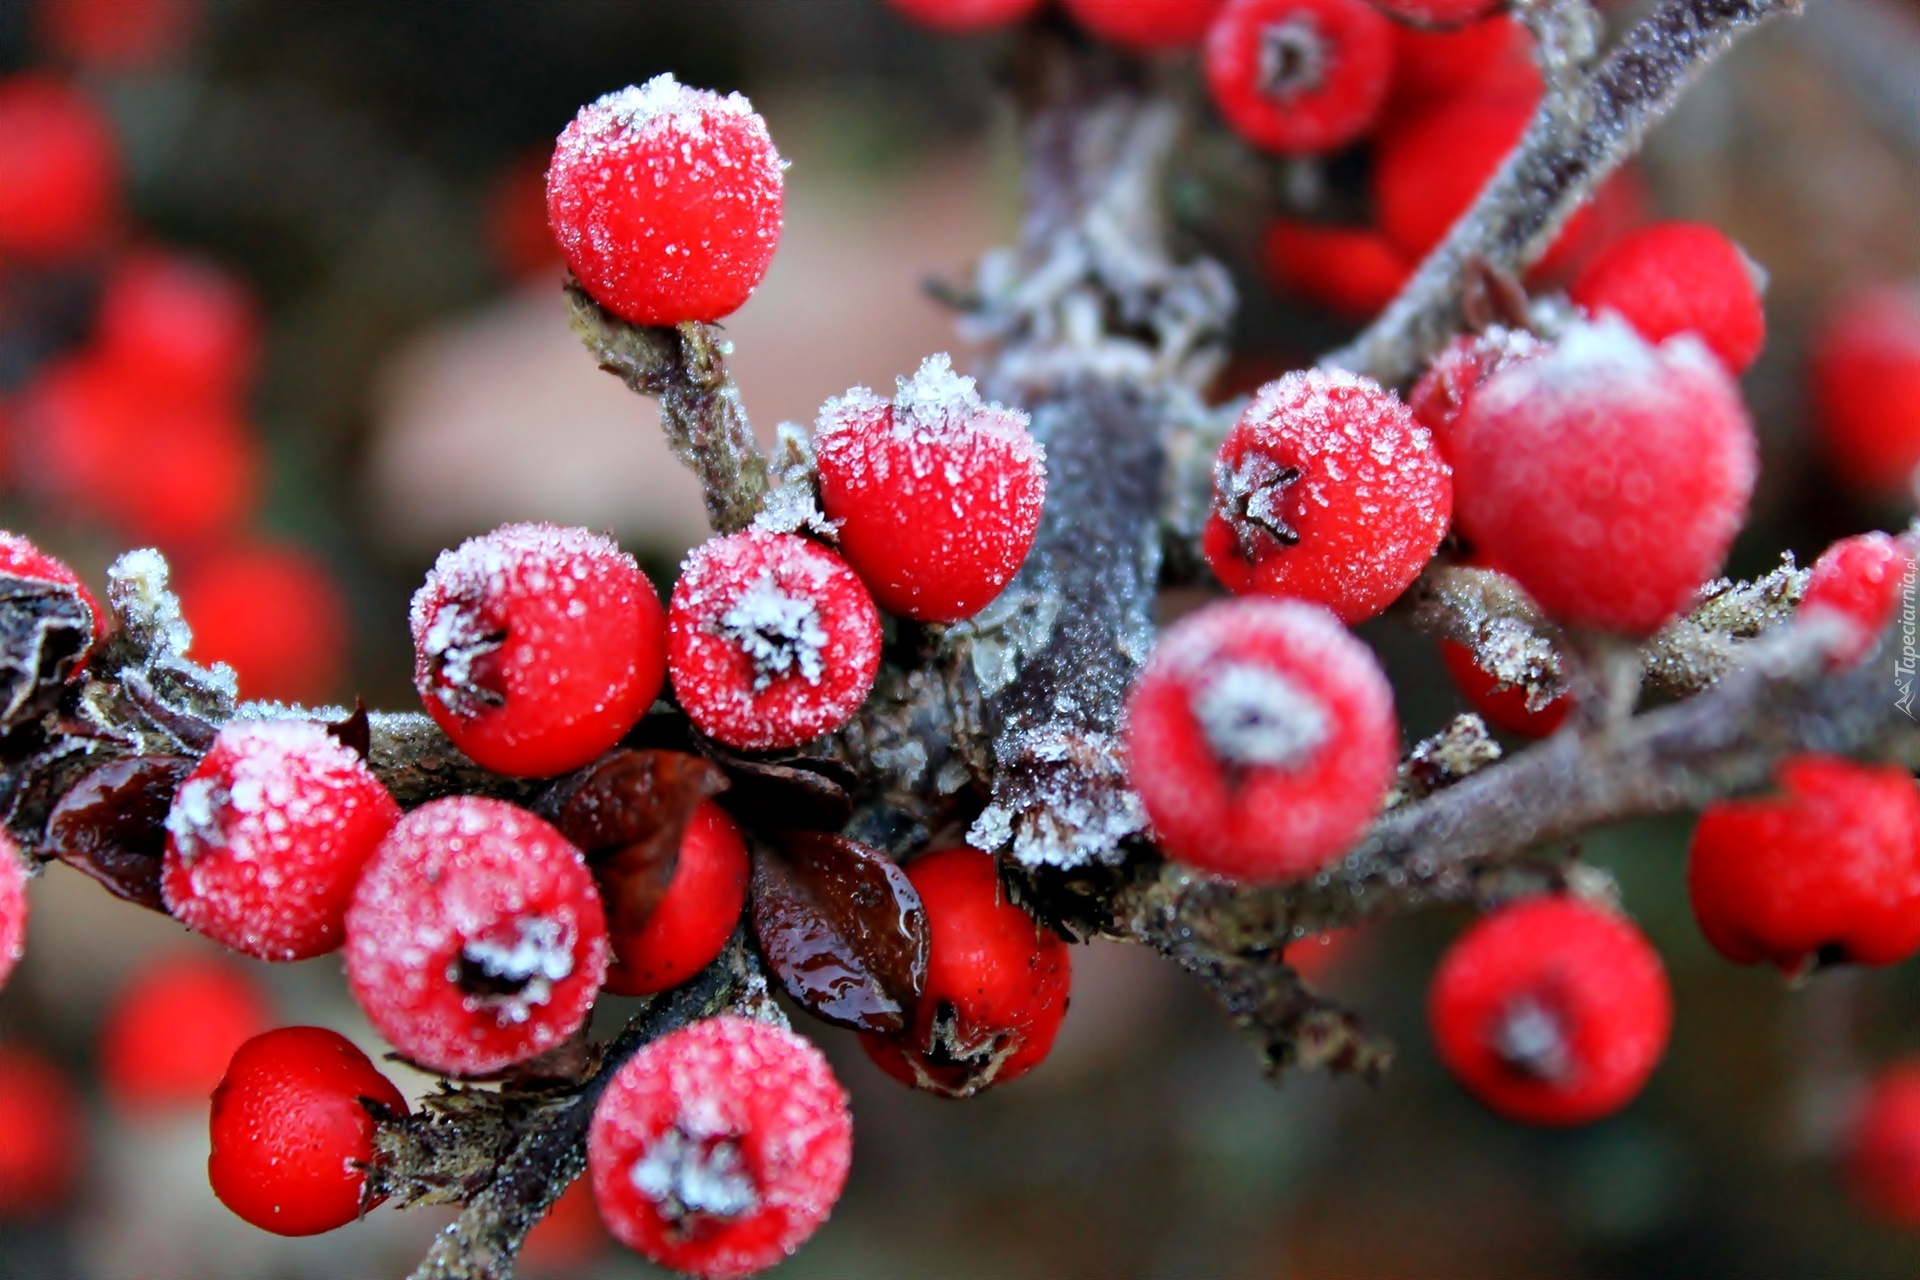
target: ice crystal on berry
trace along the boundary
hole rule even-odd
[[[820,624],[819,612],[810,600],[784,591],[772,570],[764,570],[719,618],[719,631],[736,643],[757,667],[753,685],[756,692],[766,690],[776,677],[796,672],[810,684],[819,685],[823,673],[822,654],[830,639]]]

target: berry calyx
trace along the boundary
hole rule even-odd
[[[559,137],[547,178],[548,221],[573,273],[597,302],[624,319],[648,326],[719,320],[743,304],[765,274],[780,237],[785,168],[762,120],[744,96],[688,88],[666,74],[601,98],[583,109]]]
[[[1554,350],[1507,367],[1477,388],[1457,422],[1452,444],[1459,523],[1473,543],[1559,621],[1631,634],[1649,633],[1686,605],[1720,565],[1744,519],[1757,468],[1756,445],[1744,405],[1724,369],[1700,344],[1684,336],[1652,347],[1614,316],[1572,325]]]
[[[171,395],[202,398],[235,396],[244,392],[258,353],[260,321],[254,301],[240,282],[214,264],[184,255],[149,251],[132,256],[116,267],[100,298],[96,337],[102,354],[148,386]]]
[[[1438,646],[1442,661],[1454,683],[1471,706],[1487,723],[1522,737],[1542,738],[1550,735],[1560,727],[1573,705],[1571,696],[1564,693],[1537,707],[1530,706],[1527,690],[1520,685],[1506,685],[1478,664],[1471,649],[1452,640],[1441,639]]]
[[[892,7],[910,20],[936,30],[953,33],[973,32],[1011,24],[1024,18],[1038,8],[1040,0],[890,0]]]
[[[1224,119],[1237,134],[1260,148],[1281,153],[1316,153],[1334,150],[1364,135],[1379,116],[1390,88],[1393,48],[1391,24],[1365,0],[1228,0],[1207,33],[1206,68],[1209,90]]]
[[[1828,459],[1841,479],[1867,493],[1896,493],[1906,486],[1920,458],[1920,294],[1910,289],[1877,286],[1848,295],[1822,325],[1812,345],[1809,374],[1815,421]]]
[[[243,540],[228,543],[183,563],[179,586],[182,613],[193,633],[193,655],[204,664],[225,663],[233,669],[244,697],[309,704],[322,702],[339,688],[350,632],[346,603],[332,573],[323,561],[296,546]]]
[[[1510,1119],[1541,1125],[1581,1125],[1615,1112],[1637,1095],[1664,1053],[1673,1014],[1667,975],[1657,953],[1631,921],[1573,898],[1544,897],[1508,907],[1479,921],[1453,944],[1440,964],[1429,993],[1429,1023],[1441,1060],[1458,1082],[1488,1108]]]
[[[1611,242],[1586,265],[1568,289],[1571,300],[1592,315],[1608,310],[1620,316],[1652,344],[1681,333],[1693,333],[1736,375],[1750,366],[1764,341],[1765,325],[1757,267],[1740,248],[1716,228],[1706,224],[1675,222],[1639,228]]]
[[[671,881],[658,904],[637,932],[611,934],[612,961],[606,976],[606,988],[617,994],[633,996],[653,994],[679,985],[714,961],[729,940],[746,902],[750,858],[740,830],[719,806],[705,801],[695,811],[682,838]]]
[[[29,908],[26,891],[27,863],[12,838],[0,833],[0,988],[4,985],[24,953]]]
[[[56,1212],[68,1201],[84,1161],[85,1118],[76,1090],[56,1064],[24,1045],[0,1045],[0,1222],[36,1218]]]
[[[823,407],[813,437],[824,513],[838,524],[838,548],[883,609],[923,621],[952,622],[971,616],[998,596],[1022,563],[1039,527],[1046,488],[1044,452],[1029,435],[1027,414],[980,401],[973,379],[955,374],[946,355],[929,356],[912,379],[899,378],[894,399],[883,399],[857,387]]]
[[[437,1072],[478,1075],[496,1072],[561,1044],[583,1024],[604,977],[609,954],[603,908],[581,853],[540,817],[503,802],[470,795],[433,800],[399,820],[364,869],[346,918],[346,969],[352,993],[377,1030],[408,1058]]]
[[[1152,51],[1196,45],[1206,34],[1222,7],[1222,0],[1062,0],[1065,11],[1083,29],[1098,38],[1135,50]]]
[[[43,655],[43,664],[48,657],[56,664],[71,663],[69,674],[78,673],[103,637],[108,618],[94,594],[67,564],[43,551],[24,536],[0,530],[0,574],[38,582],[50,583],[71,588],[89,616],[86,636],[72,635],[63,639],[49,635],[44,637],[57,651]]]
[[[1856,1105],[1841,1143],[1844,1178],[1851,1194],[1873,1215],[1890,1223],[1908,1226],[1920,1224],[1920,1061],[1909,1060],[1886,1067],[1876,1075]]]
[[[1359,320],[1375,314],[1396,296],[1411,273],[1412,265],[1384,235],[1374,228],[1327,225],[1279,217],[1269,225],[1263,244],[1263,263],[1269,281],[1341,315]]]
[[[49,75],[23,74],[0,78],[0,255],[35,262],[68,260],[100,247],[111,234],[117,213],[118,155],[110,125],[93,103],[73,87]]]
[[[1361,836],[1383,802],[1398,761],[1398,735],[1391,689],[1373,654],[1323,609],[1296,601],[1240,600],[1212,605],[1180,620],[1165,632],[1129,698],[1126,725],[1131,777],[1167,856],[1212,873],[1247,883],[1275,882],[1307,877],[1338,857]]]
[[[597,1106],[588,1135],[588,1160],[594,1195],[604,1221],[619,1240],[661,1266],[710,1280],[732,1280],[771,1267],[793,1252],[827,1219],[844,1186],[851,1160],[851,1119],[846,1096],[821,1051],[793,1032],[756,1020],[726,1013],[671,1032],[643,1048],[619,1069]]]
[[[1262,388],[1222,443],[1214,469],[1215,509],[1203,533],[1203,549],[1216,576],[1233,591],[1295,597],[1323,604],[1349,624],[1382,612],[1418,575],[1446,532],[1454,501],[1450,469],[1403,403],[1371,380],[1340,371],[1314,370],[1290,373]]]
[[[102,1025],[100,1048],[101,1071],[107,1093],[116,1106],[135,1113],[201,1108],[226,1071],[229,1062],[238,1047],[271,1026],[273,1012],[267,997],[246,971],[209,955],[185,954],[150,960],[118,991]]]
[[[603,535],[545,524],[509,524],[442,553],[411,605],[416,684],[426,710],[461,750],[488,769],[519,776],[550,776],[584,765],[618,742],[647,711],[661,686],[665,670],[664,616],[653,588],[634,560]]]
[[[1831,757],[1804,755],[1790,758],[1777,771],[1780,795],[1719,802],[1705,809],[1694,831],[1689,854],[1688,884],[1695,915],[1706,938],[1721,953],[1737,963],[1771,962],[1787,973],[1801,974],[1814,964],[1892,964],[1920,951],[1920,790],[1907,770],[1897,766],[1869,766]]]
[[[1854,636],[1841,646],[1836,656],[1841,664],[1855,663],[1871,649],[1891,623],[1904,591],[1913,586],[1914,557],[1898,540],[1882,532],[1870,532],[1838,540],[1824,551],[1812,567],[1799,607],[1803,616],[1826,614],[1841,617],[1854,627]]]
[[[208,1175],[214,1194],[235,1214],[258,1228],[285,1236],[313,1235],[347,1225],[373,1206],[367,1199],[367,1167],[375,1158],[375,1121],[369,1102],[399,1116],[408,1111],[402,1094],[355,1045],[333,1031],[315,1027],[286,1027],[255,1036],[238,1049],[212,1097]]]
[[[965,1097],[1025,1075],[1047,1057],[1066,1012],[1071,982],[1071,964],[1067,944],[1004,894],[993,856],[971,848],[957,847],[927,852],[908,864],[906,875],[918,892],[927,917],[929,936],[926,985],[908,1028],[894,1037],[865,1032],[860,1040],[875,1064],[904,1083],[949,1097]]]
[[[701,732],[732,747],[757,750],[795,746],[839,727],[853,715],[871,688],[879,663],[881,629],[872,597],[847,563],[827,549],[800,536],[751,529],[705,542],[687,557],[669,605],[669,665],[676,698]]]
[[[400,816],[400,809],[360,756],[314,721],[233,722],[222,728],[206,756],[177,790],[168,819],[161,888],[168,911],[187,926],[235,950],[264,960],[297,961],[333,951],[344,940],[345,916],[362,867]]]

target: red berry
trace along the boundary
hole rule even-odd
[[[111,128],[94,104],[73,87],[44,74],[19,74],[0,79],[0,255],[29,260],[69,259],[98,248],[110,234],[117,214],[118,155]]]
[[[1062,0],[1067,13],[1090,34],[1109,42],[1144,51],[1196,45],[1206,34],[1221,9],[1223,0]]]
[[[827,549],[798,536],[751,530],[707,541],[688,556],[669,605],[669,660],[674,690],[682,707],[702,732],[732,747],[755,750],[795,746],[839,727],[856,712],[871,687],[879,664],[881,625],[870,594],[846,563]]]
[[[549,222],[573,273],[597,302],[634,323],[657,325],[718,320],[742,306],[764,275],[777,245],[782,224],[783,166],[763,121],[744,97],[691,89],[666,74],[606,96],[582,110],[559,138],[546,182]]]
[[[1453,448],[1460,525],[1478,548],[1514,577],[1548,614],[1563,622],[1637,634],[1651,632],[1684,606],[1719,567],[1742,522],[1757,469],[1755,440],[1742,401],[1724,369],[1698,343],[1683,337],[1652,347],[1615,317],[1571,326],[1555,349],[1497,372],[1475,392],[1456,426]]]
[[[1524,27],[1507,14],[1500,14],[1460,26],[1437,30],[1393,23],[1394,46],[1392,95],[1396,111],[1403,107],[1411,109],[1466,90],[1484,91],[1495,76],[1525,76],[1532,72],[1531,39]]]
[[[1814,963],[1892,964],[1920,951],[1920,791],[1905,768],[1866,766],[1831,757],[1804,755],[1790,758],[1777,771],[1780,795],[1719,802],[1704,810],[1691,841],[1688,883],[1695,914],[1706,939],[1737,964],[1770,961],[1786,972],[1799,973]]]
[[[852,1130],[846,1095],[819,1049],[790,1030],[724,1013],[670,1033],[644,1047],[619,1069],[596,1109],[588,1136],[589,1173],[601,1216],[619,1240],[661,1266],[706,1279],[727,1280],[761,1271],[791,1255],[827,1219],[842,1190],[850,1167]]]
[[[64,1073],[53,1063],[29,1047],[0,1045],[0,1222],[46,1216],[60,1209],[69,1197],[82,1165],[85,1123],[80,1100]]]
[[[908,865],[907,873],[925,908],[929,933],[926,985],[907,1031],[893,1037],[865,1032],[860,1039],[872,1060],[888,1074],[907,1084],[950,1097],[965,1097],[1015,1079],[1039,1065],[1049,1053],[1067,1009],[1072,967],[1066,943],[1005,896],[993,857],[972,848],[956,847],[927,852]]]
[[[1377,313],[1400,292],[1413,267],[1389,240],[1375,229],[1312,223],[1280,218],[1270,224],[1264,240],[1264,264],[1268,278],[1276,285],[1348,318],[1361,319]]]
[[[167,62],[190,45],[202,16],[199,0],[41,0],[34,10],[39,38],[51,51],[73,61],[106,71],[140,70]]]
[[[92,620],[93,642],[96,646],[104,632],[108,618],[94,594],[71,568],[62,561],[44,552],[23,536],[0,530],[0,574],[71,587],[87,610]]]
[[[1674,222],[1644,227],[1613,241],[1582,270],[1569,289],[1570,299],[1589,313],[1616,312],[1652,343],[1680,333],[1694,333],[1736,375],[1747,368],[1760,350],[1765,330],[1757,266],[1729,239],[1709,224]]]
[[[1215,575],[1232,590],[1306,599],[1325,604],[1349,624],[1378,615],[1418,576],[1446,532],[1453,501],[1449,466],[1400,400],[1371,380],[1339,371],[1311,370],[1288,374],[1262,388],[1224,440],[1215,464],[1215,509],[1204,532],[1203,547]]]
[[[1364,0],[1229,0],[1207,33],[1206,73],[1213,100],[1232,130],[1256,146],[1280,153],[1317,153],[1336,149],[1364,135],[1378,118],[1390,87],[1393,49],[1392,25]]]
[[[378,1031],[407,1057],[433,1071],[473,1075],[493,1073],[564,1043],[583,1023],[604,978],[609,949],[602,905],[580,852],[541,818],[504,802],[469,795],[431,801],[399,820],[367,864],[346,917],[346,969],[353,994]]]
[[[1499,0],[1370,0],[1376,8],[1406,22],[1424,25],[1450,26],[1483,17],[1498,7]]]
[[[485,202],[485,229],[487,245],[496,269],[509,280],[549,285],[563,273],[564,259],[547,220],[545,194],[546,154],[529,152],[504,163],[489,180]]]
[[[1304,878],[1336,859],[1363,834],[1380,807],[1398,764],[1398,736],[1391,689],[1372,652],[1321,609],[1298,601],[1242,600],[1211,605],[1168,628],[1130,696],[1126,727],[1132,779],[1167,855],[1217,875],[1250,883]]]
[[[520,776],[551,776],[586,764],[617,743],[649,709],[663,682],[665,663],[665,620],[653,588],[633,558],[601,534],[543,524],[507,524],[441,555],[412,602],[411,625],[415,651],[415,682],[427,711],[461,750],[488,769]]]
[[[1906,486],[1920,458],[1920,292],[1881,286],[1848,295],[1822,326],[1813,344],[1810,360],[1810,387],[1816,424],[1830,462],[1845,482],[1870,493],[1896,493]]]
[[[247,972],[221,960],[196,953],[150,960],[120,989],[102,1025],[100,1055],[102,1076],[110,1098],[122,1109],[139,1112],[203,1106],[238,1046],[270,1027],[273,1013],[266,996]]]
[[[1802,614],[1825,612],[1843,617],[1856,628],[1856,636],[1842,647],[1839,657],[1845,663],[1855,662],[1865,655],[1889,626],[1905,592],[1913,583],[1914,558],[1898,540],[1878,531],[1840,539],[1823,552],[1812,568],[1800,605]]]
[[[1657,952],[1634,925],[1617,915],[1573,899],[1546,896],[1509,907],[1480,920],[1454,943],[1443,959],[1429,992],[1429,1022],[1440,1058],[1457,1081],[1487,1107],[1508,1118],[1533,1124],[1574,1126],[1617,1112],[1638,1094],[1665,1051],[1673,1007],[1666,974]]]
[[[696,810],[681,841],[673,876],[664,895],[641,929],[630,935],[614,934],[611,938],[613,961],[607,974],[606,989],[625,996],[650,995],[679,985],[711,963],[722,951],[737,924],[746,901],[749,863],[745,842],[736,824],[716,805],[708,801]]]
[[[901,378],[891,402],[858,387],[823,407],[814,436],[821,500],[826,516],[839,523],[839,550],[883,609],[924,621],[953,622],[972,615],[996,598],[1021,565],[1039,527],[1046,487],[1044,452],[1029,435],[1027,414],[980,401],[973,379],[954,374],[947,355],[928,357],[912,380]]]
[[[1025,18],[1038,7],[1040,0],[890,0],[894,9],[914,22],[937,30],[949,32],[969,32],[1007,25]]]
[[[332,1230],[355,1220],[368,1208],[366,1167],[375,1159],[375,1122],[367,1101],[403,1115],[408,1111],[402,1094],[354,1044],[331,1030],[301,1026],[276,1029],[251,1038],[237,1050],[212,1099],[208,1177],[215,1195],[234,1213],[254,1226],[284,1236],[306,1236]]]
[[[1549,736],[1559,728],[1572,706],[1572,697],[1563,693],[1539,708],[1529,707],[1526,689],[1516,685],[1502,685],[1497,678],[1478,665],[1471,649],[1454,641],[1442,639],[1439,643],[1440,656],[1452,679],[1473,709],[1488,723],[1519,736],[1537,738]]]
[[[326,564],[296,547],[241,541],[184,563],[179,586],[183,614],[194,635],[192,653],[202,663],[224,662],[233,668],[245,697],[296,703],[318,703],[339,688],[350,636],[345,602]]]
[[[1842,1143],[1845,1181],[1855,1198],[1874,1215],[1890,1223],[1908,1226],[1920,1225],[1920,1062],[1908,1059],[1879,1071],[1855,1109]]]
[[[400,815],[399,807],[360,757],[315,721],[233,722],[222,729],[208,753],[176,793],[169,817],[161,885],[168,911],[187,926],[232,949],[264,960],[300,960],[330,952],[343,942],[345,915],[362,867]]]
[[[516,1258],[516,1273],[537,1276],[569,1276],[597,1271],[596,1262],[606,1250],[609,1236],[600,1218],[593,1197],[590,1178],[582,1177],[573,1182],[557,1199],[527,1235]]]
[[[149,252],[126,258],[108,278],[99,305],[97,340],[105,356],[148,386],[167,394],[196,398],[232,397],[244,391],[258,355],[260,321],[255,303],[243,284],[210,262],[180,254]]]
[[[1495,326],[1480,335],[1459,335],[1438,353],[1408,393],[1407,404],[1414,417],[1432,433],[1437,448],[1449,459],[1453,458],[1452,431],[1471,394],[1492,375],[1516,363],[1547,350],[1547,346],[1528,331]]]
[[[12,838],[0,832],[0,986],[4,986],[12,971],[23,955],[29,910],[26,886],[28,865]]]

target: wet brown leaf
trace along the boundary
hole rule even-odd
[[[51,710],[95,635],[91,615],[72,587],[37,579],[0,574],[0,732],[9,731]]]
[[[93,770],[66,794],[54,808],[47,823],[46,852],[98,881],[116,896],[157,911],[165,911],[160,890],[160,874],[166,839],[165,821],[176,790],[197,763],[185,756],[142,756],[118,759]]]

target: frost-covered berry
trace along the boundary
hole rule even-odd
[[[1920,789],[1904,767],[1864,765],[1833,757],[1801,755],[1783,762],[1776,775],[1782,794],[1714,803],[1703,812],[1692,837],[1687,880],[1695,915],[1706,938],[1721,953],[1737,963],[1771,962],[1787,973],[1801,973],[1815,963],[1884,965],[1898,962],[1920,950]]]
[[[1873,1079],[1855,1106],[1843,1136],[1840,1152],[1845,1183],[1856,1200],[1877,1218],[1905,1226],[1920,1225],[1920,1060],[1909,1059],[1883,1068]]]
[[[1391,81],[1393,42],[1390,22],[1365,0],[1228,0],[1206,35],[1206,74],[1213,100],[1231,129],[1262,149],[1283,153],[1318,153],[1336,149],[1364,135],[1381,113]]]
[[[1920,457],[1920,290],[1876,286],[1845,296],[1823,324],[1812,345],[1809,373],[1815,423],[1830,464],[1848,484],[1870,493],[1895,493],[1906,487]]]
[[[48,75],[22,74],[0,78],[0,256],[33,261],[67,260],[100,246],[110,234],[117,214],[118,156],[110,124],[79,90]]]
[[[892,401],[857,387],[823,407],[813,436],[824,513],[838,524],[838,548],[883,609],[924,621],[951,622],[971,616],[998,596],[1024,559],[1039,526],[1046,488],[1044,452],[1029,435],[1027,414],[980,401],[973,379],[955,374],[946,355],[929,356],[912,379],[900,378]]]
[[[1364,831],[1379,809],[1395,771],[1399,744],[1391,688],[1371,652],[1322,608],[1296,601],[1240,600],[1214,604],[1182,619],[1165,632],[1129,698],[1126,727],[1131,777],[1167,855],[1220,876],[1247,882],[1283,881],[1308,876],[1342,854]]]
[[[1496,373],[1473,394],[1453,433],[1458,522],[1476,547],[1517,580],[1548,614],[1563,622],[1632,634],[1649,633],[1690,602],[1698,588],[1717,570],[1744,519],[1757,468],[1756,445],[1742,400],[1723,367],[1698,342],[1684,336],[1652,347],[1614,316],[1571,326],[1554,350]]]
[[[755,750],[795,746],[837,728],[851,717],[868,694],[878,668],[881,635],[879,618],[870,593],[846,562],[822,546],[798,536],[752,529],[706,542],[688,555],[669,605],[669,661],[674,691],[683,709],[702,732],[732,747]]]
[[[335,693],[341,681],[350,638],[346,601],[328,565],[301,547],[237,538],[184,564],[178,584],[182,613],[193,633],[192,654],[201,663],[223,662],[233,668],[243,697],[315,704]]]
[[[1429,992],[1430,1029],[1443,1064],[1464,1088],[1494,1112],[1518,1121],[1544,1125],[1581,1125],[1615,1112],[1637,1095],[1664,1053],[1672,1020],[1672,1000],[1664,965],[1644,935],[1625,918],[1574,899],[1547,896],[1508,907],[1479,921],[1456,941],[1443,958]]]
[[[69,565],[43,551],[24,536],[0,530],[0,574],[40,582],[51,583],[71,588],[87,611],[90,621],[90,639],[78,647],[78,654],[65,654],[73,663],[72,671],[80,670],[103,635],[107,617],[94,594]]]
[[[442,553],[412,602],[411,627],[415,651],[415,682],[427,711],[461,750],[488,769],[519,776],[550,776],[584,765],[618,742],[650,708],[665,671],[664,616],[652,587],[634,559],[601,534],[544,524],[509,524]]]
[[[195,953],[149,958],[116,994],[101,1027],[99,1058],[102,1078],[110,1101],[123,1110],[138,1113],[203,1107],[240,1045],[271,1027],[274,1013],[267,996],[247,970],[219,958]]]
[[[105,284],[99,304],[96,335],[99,347],[109,358],[154,389],[173,395],[200,397],[234,396],[243,392],[254,367],[260,340],[260,317],[248,290],[234,277],[211,262],[184,255],[149,251],[131,256],[117,266]]]
[[[1519,685],[1506,685],[1478,664],[1471,649],[1454,641],[1442,639],[1438,646],[1442,661],[1453,681],[1474,711],[1490,724],[1519,736],[1537,738],[1549,736],[1561,726],[1572,706],[1571,696],[1564,693],[1537,707],[1530,706],[1527,690]]]
[[[1196,45],[1206,34],[1222,7],[1222,0],[1063,0],[1063,6],[1070,17],[1089,33],[1101,39],[1136,50],[1156,50]]]
[[[1343,316],[1359,319],[1374,315],[1397,295],[1411,272],[1412,265],[1384,235],[1374,228],[1330,225],[1279,217],[1270,224],[1263,241],[1263,266],[1270,282]]]
[[[1424,26],[1450,26],[1483,17],[1498,7],[1498,0],[1371,0],[1375,7],[1397,18]]]
[[[993,857],[973,848],[956,847],[927,852],[908,864],[907,873],[926,911],[929,936],[926,984],[909,1026],[896,1036],[863,1033],[861,1042],[876,1065],[901,1082],[949,1097],[965,1097],[1018,1078],[1038,1065],[1049,1054],[1067,1009],[1072,967],[1066,943],[1005,896]]]
[[[1911,587],[1914,559],[1900,541],[1882,532],[1870,532],[1838,540],[1824,551],[1813,566],[1799,606],[1802,616],[1835,615],[1852,624],[1855,634],[1839,648],[1838,659],[1843,663],[1856,662],[1870,650],[1890,624],[1906,590]]]
[[[492,1073],[560,1045],[582,1025],[604,978],[609,949],[602,905],[581,853],[543,820],[506,802],[462,795],[430,802],[401,819],[368,862],[347,915],[346,970],[353,994],[377,1030],[408,1058],[434,1071],[473,1075]]]
[[[1459,335],[1438,353],[1408,393],[1407,403],[1416,420],[1428,428],[1442,454],[1452,459],[1452,430],[1472,393],[1494,373],[1547,350],[1547,345],[1527,331],[1494,326],[1479,335]]]
[[[1022,19],[1039,7],[1040,0],[889,0],[894,9],[916,23],[945,32],[969,32],[1007,25]]]
[[[606,989],[622,995],[649,995],[680,985],[714,960],[729,940],[745,906],[749,869],[748,853],[740,830],[720,807],[707,801],[696,809],[682,838],[672,878],[663,896],[640,929],[628,935],[615,931],[610,938],[613,959],[606,976]]]
[[[1215,508],[1203,535],[1203,549],[1216,576],[1231,590],[1305,599],[1324,604],[1349,624],[1380,613],[1418,576],[1446,532],[1453,501],[1450,468],[1398,398],[1370,380],[1340,371],[1313,370],[1291,373],[1262,388],[1222,444],[1214,466]]]
[[[29,908],[26,890],[27,863],[12,838],[0,832],[0,986],[4,986],[12,971],[24,953]]]
[[[665,73],[638,87],[628,87],[584,107],[558,140],[547,178],[548,219],[572,272],[596,301],[624,319],[649,326],[719,320],[743,304],[765,274],[778,242],[782,223],[783,165],[762,119],[743,96],[689,88]]]
[[[368,1101],[402,1116],[408,1111],[402,1094],[355,1045],[331,1030],[303,1026],[274,1029],[251,1039],[238,1049],[212,1097],[208,1175],[213,1192],[232,1212],[258,1228],[285,1236],[313,1235],[344,1226],[373,1206],[367,1195],[367,1167],[375,1158],[375,1123]]]
[[[596,1108],[588,1135],[588,1160],[594,1195],[605,1223],[622,1242],[659,1265],[707,1280],[733,1280],[771,1267],[795,1251],[827,1219],[844,1186],[850,1165],[852,1130],[847,1098],[824,1056],[810,1042],[788,1030],[738,1015],[723,1014],[672,1032],[646,1046],[618,1070]]]
[[[300,960],[330,952],[343,942],[345,915],[362,867],[400,815],[400,809],[360,756],[314,721],[233,722],[222,729],[205,757],[177,790],[168,818],[161,888],[169,912],[187,926],[235,950],[264,960]]]
[[[60,1209],[69,1198],[85,1158],[85,1119],[78,1093],[57,1064],[24,1045],[0,1045],[0,1223],[46,1216]]]
[[[1571,300],[1589,313],[1616,312],[1649,342],[1658,343],[1678,333],[1693,333],[1735,374],[1745,371],[1758,353],[1766,334],[1758,268],[1735,243],[1710,224],[1670,222],[1640,228],[1611,242],[1584,267],[1568,289]]]

